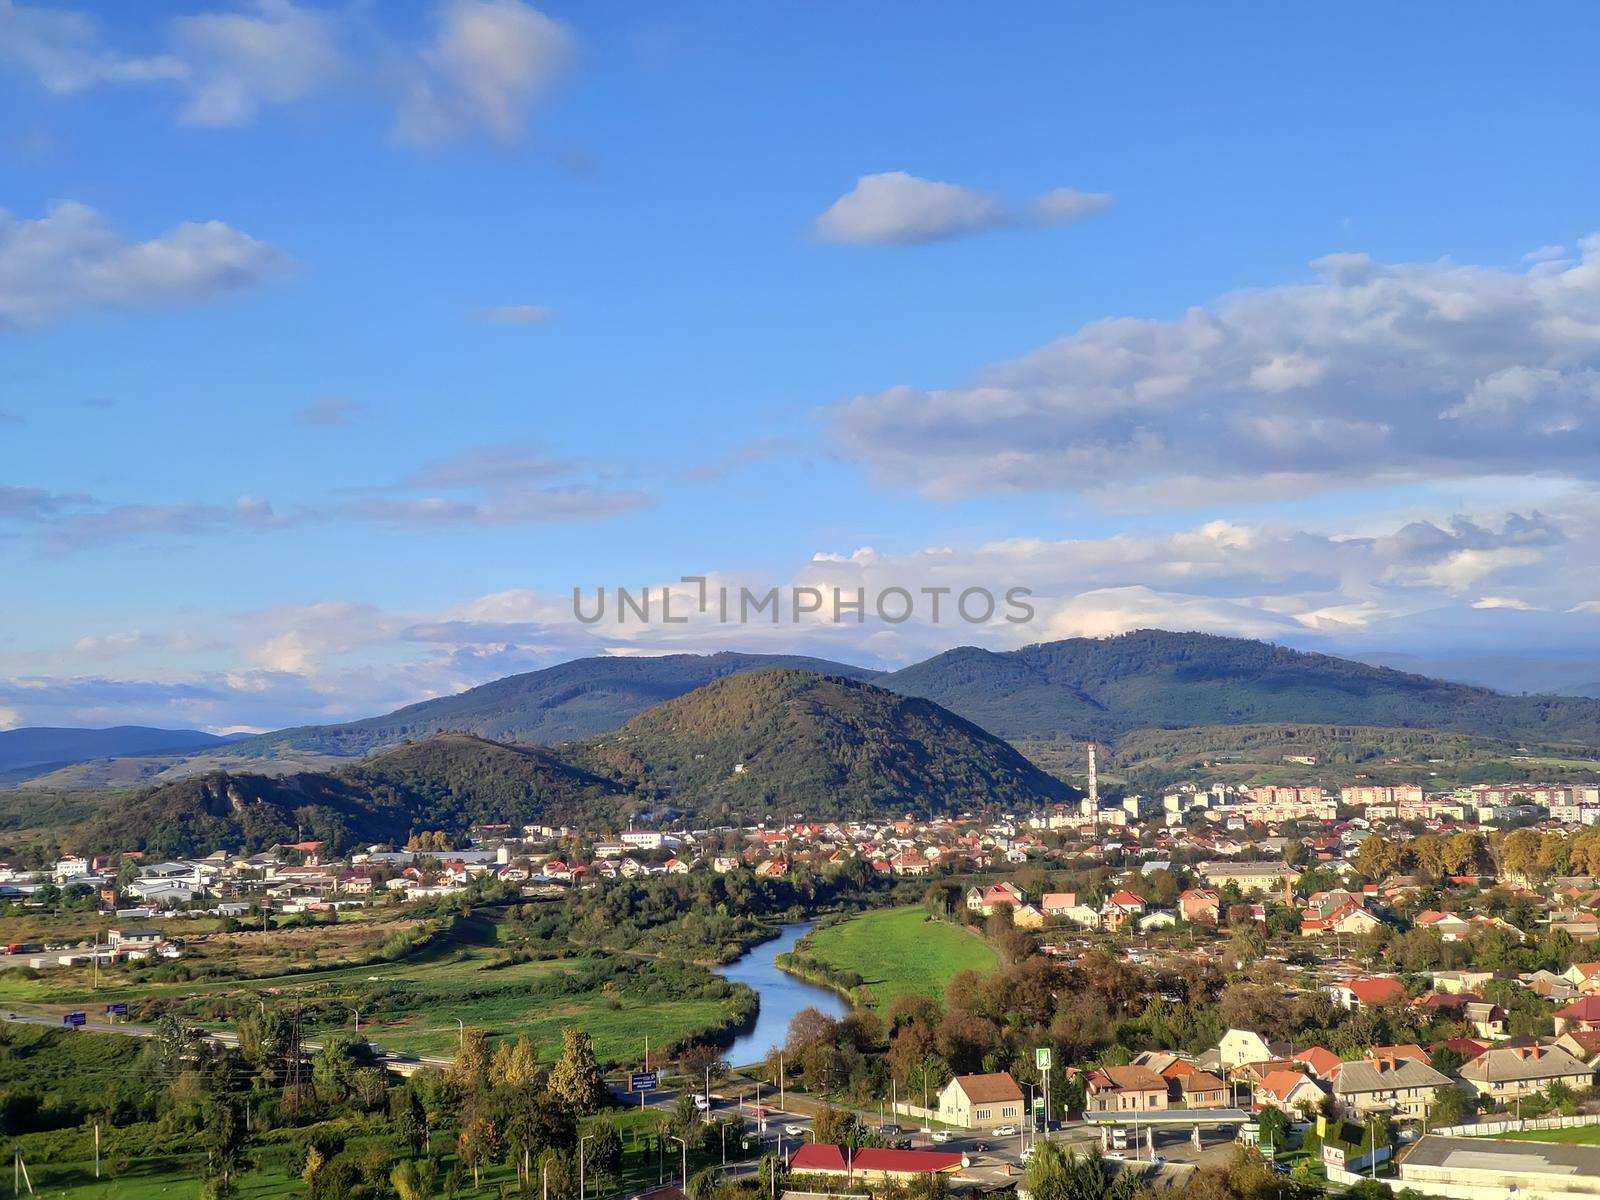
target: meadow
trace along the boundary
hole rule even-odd
[[[111,977],[96,991],[46,978],[29,982],[18,979],[0,993],[21,1008],[54,1016],[79,1007],[93,1012],[110,1002],[128,1002],[132,1021],[152,1021],[169,1010],[197,1026],[230,1029],[241,1010],[263,999],[278,1006],[297,1003],[304,1007],[304,1036],[313,1038],[337,1028],[353,1029],[358,1012],[361,1032],[384,1049],[413,1055],[453,1055],[462,1025],[482,1027],[492,1038],[526,1033],[546,1061],[554,1057],[564,1025],[578,1025],[590,1034],[601,1062],[629,1062],[641,1057],[646,1036],[655,1049],[709,1038],[741,1022],[750,998],[702,968],[609,955],[510,961],[500,942],[501,926],[489,916],[458,918],[449,930],[397,960],[349,964],[339,959],[375,944],[365,937],[341,943],[337,935],[321,951],[337,964],[255,977],[136,982]]]
[[[816,929],[801,943],[805,953],[834,971],[859,974],[877,1009],[886,1009],[899,994],[912,993],[940,998],[949,979],[962,970],[986,972],[997,968],[999,961],[996,951],[974,933],[948,923],[931,919],[923,907],[912,906],[874,910]]]

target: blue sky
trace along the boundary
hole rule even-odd
[[[1000,646],[1150,625],[1234,632],[1344,652],[1582,658],[1600,623],[1594,469],[1600,376],[1600,168],[1591,70],[1551,41],[1590,42],[1600,19],[1588,5],[1513,20],[1500,5],[1064,6],[993,17],[958,5],[526,5],[509,0],[406,4],[0,3],[0,725],[132,722],[234,728],[355,716],[581,653],[788,647],[891,665],[964,641]],[[1030,586],[1040,602],[1028,625],[786,623],[778,628],[580,626],[570,618],[572,587],[667,585],[688,573],[751,586]]]

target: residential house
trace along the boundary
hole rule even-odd
[[[1004,905],[1014,909],[1026,902],[1026,895],[1013,884],[1007,881],[982,887],[974,886],[969,888],[966,894],[966,905],[968,910],[986,916],[991,915]]]
[[[1288,1053],[1289,1049],[1286,1043],[1270,1041],[1255,1031],[1237,1029],[1229,1029],[1220,1040],[1217,1052],[1218,1063],[1225,1072],[1248,1063],[1272,1060]]]
[[[1570,1030],[1588,1031],[1593,1030],[1600,1030],[1600,994],[1592,994],[1582,997],[1560,1009],[1554,1015],[1554,1030],[1558,1036]]]
[[[1207,1071],[1196,1071],[1179,1077],[1175,1082],[1179,1100],[1186,1109],[1209,1109],[1225,1107],[1228,1099],[1228,1085],[1216,1075]]]
[[[1333,1080],[1333,1096],[1342,1113],[1353,1118],[1364,1118],[1370,1114],[1384,1113],[1408,1120],[1424,1120],[1431,1109],[1436,1088],[1449,1085],[1450,1079],[1423,1062],[1410,1057],[1374,1054],[1372,1058],[1344,1063]]]
[[[1146,903],[1142,897],[1125,889],[1121,889],[1108,896],[1102,908],[1102,918],[1104,929],[1115,931],[1144,914]]]
[[[1588,1087],[1593,1077],[1589,1067],[1566,1050],[1556,1046],[1533,1045],[1489,1049],[1463,1066],[1458,1074],[1481,1095],[1502,1103],[1543,1090],[1558,1081],[1577,1090]]]
[[[1274,1107],[1285,1113],[1294,1115],[1317,1110],[1325,1098],[1322,1088],[1309,1076],[1298,1070],[1284,1068],[1268,1072],[1254,1088],[1253,1097],[1257,1105]]]
[[[1220,894],[1214,889],[1209,888],[1199,889],[1191,888],[1181,892],[1179,899],[1179,907],[1183,920],[1187,922],[1216,925],[1219,921],[1220,911]]]
[[[1085,1084],[1086,1112],[1134,1112],[1163,1111],[1168,1108],[1167,1081],[1155,1071],[1147,1067],[1129,1064],[1124,1066],[1111,1066],[1086,1069],[1083,1073]]]
[[[1296,1053],[1292,1056],[1292,1061],[1302,1064],[1315,1078],[1324,1082],[1332,1080],[1344,1062],[1339,1056],[1323,1047],[1312,1047]]]
[[[1042,928],[1045,923],[1044,913],[1038,908],[1030,904],[1023,904],[1014,910],[1012,915],[1013,923],[1017,928],[1030,929]]]
[[[1373,977],[1345,981],[1331,985],[1326,990],[1338,1004],[1350,1011],[1356,1011],[1381,1005],[1403,1001],[1405,996],[1404,984],[1399,979],[1390,977]]]
[[[938,1119],[946,1124],[968,1129],[981,1129],[1000,1124],[1019,1122],[1023,1115],[1023,1095],[1020,1087],[1008,1072],[955,1076],[938,1096]]]

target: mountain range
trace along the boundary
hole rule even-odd
[[[63,840],[87,853],[136,847],[150,855],[173,856],[315,838],[338,849],[361,842],[402,842],[415,832],[438,830],[453,834],[477,823],[574,825],[584,829],[614,828],[642,812],[675,812],[709,820],[799,811],[816,817],[901,812],[945,813],[991,805],[1031,807],[1075,796],[1074,790],[1036,767],[1010,745],[928,701],[904,697],[847,677],[788,669],[766,669],[724,678],[649,710],[612,733],[554,748],[498,743],[469,733],[440,733],[390,749],[339,770],[270,777],[252,773],[209,772],[158,786],[111,807]]]
[[[118,726],[103,729],[32,727],[0,731],[0,784],[10,777],[26,777],[90,759],[136,755],[168,755],[193,752],[225,745],[236,739],[189,729],[174,730],[139,726]]]
[[[1471,740],[1427,743],[1516,756],[1518,745],[1564,748],[1557,760],[1600,745],[1600,699],[1515,695],[1244,639],[1148,630],[1105,639],[1073,639],[1002,652],[960,647],[898,671],[882,673],[814,658],[741,654],[585,658],[351,723],[289,729],[229,743],[190,731],[9,731],[0,746],[53,763],[61,748],[177,747],[164,776],[193,775],[146,790],[101,819],[107,844],[126,844],[143,830],[175,830],[174,845],[198,831],[274,834],[331,821],[355,837],[486,821],[603,822],[664,806],[691,813],[941,811],[990,800],[1010,807],[1065,798],[1072,792],[1035,763],[1071,776],[1082,739],[1127,743],[1130,760],[1177,772],[1206,755],[1206,746],[1267,747],[1277,763],[1294,737],[1357,763],[1419,741],[1407,730]],[[1187,731],[1182,738],[1151,739],[1158,731]]]
[[[383,716],[343,724],[300,727],[246,739],[228,747],[232,754],[270,756],[285,749],[352,755],[443,730],[465,730],[487,738],[552,745],[613,730],[649,708],[719,679],[756,669],[798,669],[871,683],[902,695],[928,699],[1001,738],[1112,740],[1135,729],[1283,722],[1433,729],[1507,739],[1600,745],[1600,699],[1512,694],[1238,637],[1145,630],[1108,638],[1076,638],[1001,652],[963,646],[888,673],[814,658],[733,653],[580,659],[409,706]]]

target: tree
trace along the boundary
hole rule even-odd
[[[458,1050],[448,1074],[449,1081],[460,1093],[467,1094],[479,1092],[488,1087],[490,1067],[490,1055],[484,1030],[476,1027],[466,1027],[462,1033]]]
[[[692,1094],[686,1091],[680,1094],[674,1108],[672,1118],[672,1127],[676,1135],[687,1141],[699,1129],[702,1119],[700,1110]]]
[[[248,1137],[237,1109],[231,1102],[217,1101],[207,1106],[202,1141],[206,1156],[202,1174],[205,1195],[211,1200],[223,1200],[234,1195],[236,1176],[243,1171],[248,1161],[246,1150]]]
[[[419,1160],[405,1160],[395,1165],[390,1174],[390,1180],[399,1200],[432,1200],[436,1189],[437,1163],[430,1158]]]
[[[813,1123],[813,1138],[817,1143],[856,1147],[859,1143],[861,1134],[860,1124],[855,1114],[849,1110],[829,1106],[822,1109],[815,1117]]]
[[[621,1136],[613,1121],[601,1119],[589,1126],[586,1154],[587,1169],[600,1179],[620,1181],[624,1148]],[[605,1194],[606,1188],[600,1188],[601,1194]]]
[[[1460,1088],[1450,1084],[1445,1084],[1434,1089],[1433,1102],[1429,1117],[1429,1123],[1438,1126],[1449,1126],[1461,1123],[1468,1111],[1467,1097]]]
[[[1289,1123],[1286,1114],[1278,1108],[1267,1106],[1262,1109],[1258,1119],[1259,1139],[1262,1145],[1269,1145],[1279,1152],[1287,1149],[1289,1138]]]
[[[1100,1200],[1105,1195],[1108,1182],[1103,1161],[1097,1150],[1081,1157],[1063,1148],[1060,1143],[1046,1140],[1039,1142],[1025,1173],[1027,1189],[1033,1200]]]
[[[457,1151],[459,1159],[472,1170],[474,1190],[479,1187],[481,1166],[494,1158],[498,1143],[497,1131],[492,1121],[485,1116],[477,1115],[465,1121],[457,1139]]]
[[[504,1041],[495,1049],[489,1074],[491,1083],[495,1086],[508,1086],[517,1087],[531,1085],[537,1079],[539,1068],[536,1050],[526,1035],[519,1035],[514,1043]]]
[[[589,1115],[600,1110],[606,1103],[608,1092],[597,1063],[590,1035],[574,1026],[563,1028],[563,1049],[548,1079],[547,1090],[553,1100],[575,1116]]]
[[[393,1131],[410,1149],[413,1155],[420,1152],[426,1140],[427,1121],[422,1101],[414,1087],[406,1086],[392,1092],[390,1098],[390,1118]]]

